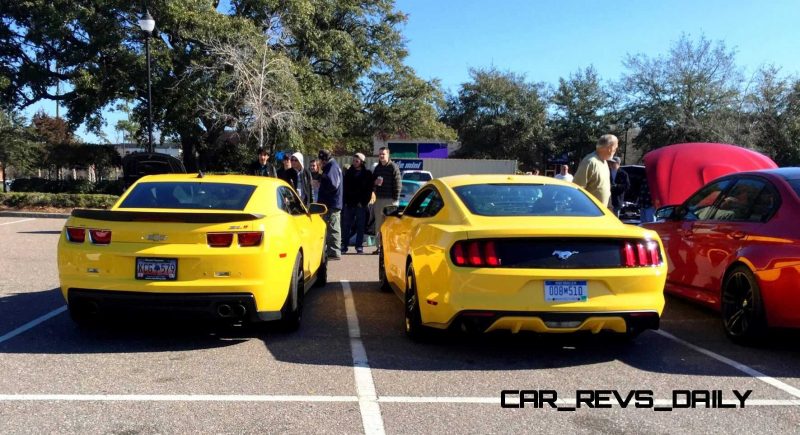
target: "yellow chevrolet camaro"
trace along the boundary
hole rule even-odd
[[[430,181],[418,191],[405,209],[385,208],[386,219],[381,228],[379,275],[383,290],[393,289],[404,302],[406,333],[413,338],[423,336],[433,328],[487,332],[497,330],[545,332],[549,333],[608,330],[631,337],[646,329],[657,329],[664,304],[663,292],[667,268],[660,239],[655,232],[622,223],[590,194],[573,184],[547,177],[525,176],[482,175],[446,177]]]
[[[122,311],[138,313],[161,312],[168,316],[193,316],[239,322],[279,320],[288,330],[300,327],[304,295],[313,284],[324,285],[327,278],[325,247],[326,226],[321,217],[326,211],[325,205],[313,204],[308,211],[292,188],[277,178],[232,175],[166,174],[143,177],[128,189],[110,210],[75,209],[66,223],[57,246],[60,285],[73,319],[80,323]]]

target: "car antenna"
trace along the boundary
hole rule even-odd
[[[204,175],[201,169],[200,171],[199,169],[198,174],[196,178],[204,178]]]

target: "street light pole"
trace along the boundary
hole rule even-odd
[[[139,25],[141,29],[145,34],[145,47],[146,51],[147,73],[148,101],[148,145],[147,152],[151,153],[154,152],[152,126],[152,103],[151,80],[151,66],[149,44],[149,40],[155,26],[155,21],[147,9],[145,15],[140,21],[139,19]]]

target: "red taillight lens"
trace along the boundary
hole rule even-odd
[[[494,241],[487,241],[484,246],[484,250],[486,261],[487,266],[499,266],[500,262],[496,252],[495,243]]]
[[[625,267],[635,267],[636,263],[633,245],[629,242],[625,242],[622,249],[622,262]]]
[[[101,245],[110,244],[112,236],[112,230],[89,229],[91,243]]]
[[[455,265],[460,266],[483,267],[499,267],[503,260],[497,255],[496,241],[459,241],[454,244],[451,250],[451,259]]]
[[[207,239],[208,245],[212,247],[227,247],[232,244],[234,233],[207,233]]]
[[[83,243],[85,240],[85,228],[70,227],[66,227],[67,234],[66,232],[68,241],[75,243]]]
[[[467,261],[464,252],[463,244],[461,242],[457,242],[454,246],[452,250],[452,261],[457,265],[461,266],[466,265]]]
[[[258,246],[261,244],[263,236],[263,232],[241,232],[237,234],[239,246],[246,247]]]
[[[469,265],[474,266],[482,266],[484,262],[480,251],[480,246],[479,242],[470,242],[467,249],[468,251],[468,255]]]
[[[624,267],[637,267],[656,266],[661,264],[661,257],[658,243],[650,241],[644,241],[640,242],[625,242],[622,249],[621,255],[622,262]]]

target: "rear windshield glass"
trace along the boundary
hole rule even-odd
[[[540,184],[480,184],[460,186],[454,189],[461,200],[473,214],[487,216],[569,216],[592,217],[604,215],[602,211],[582,192],[576,188],[558,185]]]
[[[178,182],[146,182],[136,185],[120,206],[120,208],[151,208],[231,210],[243,210],[247,204],[256,186],[250,185],[219,183]]]
[[[794,179],[792,180],[787,180],[790,185],[797,194],[799,197],[800,195],[800,179]]]
[[[430,174],[422,172],[410,172],[402,175],[402,179],[413,181],[430,181],[432,178]]]

